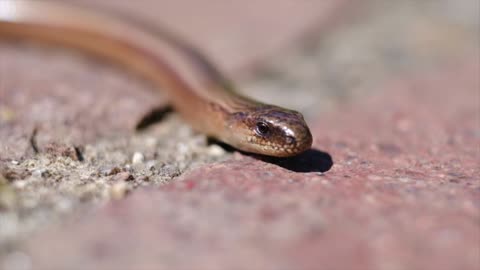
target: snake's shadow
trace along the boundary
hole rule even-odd
[[[333,165],[333,160],[330,154],[316,149],[310,149],[301,154],[293,157],[283,158],[265,156],[243,152],[241,151],[244,155],[247,155],[259,160],[273,164],[294,172],[300,172],[304,173],[311,172],[319,172],[323,173],[329,171]],[[226,144],[214,139],[209,139],[209,144],[216,144],[220,146],[227,151],[230,152],[238,151],[238,150]]]
[[[310,149],[301,154],[293,157],[285,158],[279,158],[263,156],[256,156],[256,158],[261,160],[267,162],[271,163],[294,172],[300,172],[304,173],[309,172],[319,172],[324,173],[331,169],[333,165],[333,160],[330,154],[316,149]]]
[[[137,131],[141,131],[156,123],[158,123],[165,119],[167,116],[173,112],[173,107],[169,104],[164,104],[166,105],[154,107],[153,109],[142,116],[136,124],[135,129]]]

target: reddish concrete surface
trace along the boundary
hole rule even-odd
[[[40,269],[306,269],[477,269],[480,265],[480,199],[479,142],[480,138],[478,62],[389,83],[381,95],[342,108],[318,119],[314,124],[315,150],[295,160],[283,160],[277,164],[238,154],[228,161],[199,168],[184,175],[180,180],[156,190],[141,190],[124,200],[107,205],[92,217],[74,222],[70,225],[42,233],[27,243],[31,262]],[[330,170],[322,174],[315,171],[328,167],[328,154],[333,158],[334,163]]]

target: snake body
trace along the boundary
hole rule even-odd
[[[224,77],[207,58],[190,45],[170,33],[152,27],[127,16],[96,11],[91,9],[61,2],[21,0],[0,0],[0,39],[22,39],[78,49],[121,65],[147,79],[166,92],[174,108],[194,129],[243,151],[271,156],[286,157],[296,155],[310,148],[312,143],[312,135],[302,115],[298,112],[272,105],[262,103],[238,94],[229,80]]]

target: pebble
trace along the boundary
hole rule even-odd
[[[128,190],[128,187],[126,182],[118,182],[111,186],[110,193],[111,198],[114,199],[120,199],[124,198]]]
[[[133,155],[132,160],[132,164],[139,164],[143,163],[145,158],[143,154],[139,152],[135,152]]]
[[[122,172],[120,173],[119,173],[114,176],[113,175],[112,181],[119,182],[129,181],[134,180],[133,174],[132,176],[129,172]]]
[[[44,168],[42,169],[37,169],[32,172],[32,176],[38,178],[44,177],[48,174],[48,170]]]
[[[156,161],[154,160],[150,160],[152,161],[148,161],[146,164],[146,168],[149,170],[153,170],[156,169]]]
[[[225,150],[221,147],[217,145],[212,145],[208,147],[208,155],[215,157],[219,157],[224,155],[225,154]]]
[[[122,171],[120,167],[115,166],[113,167],[101,168],[100,173],[100,174],[104,176],[108,176],[120,173]]]

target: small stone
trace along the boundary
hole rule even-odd
[[[40,178],[44,177],[48,175],[48,170],[44,168],[42,169],[38,169],[33,171],[32,174],[33,177]]]
[[[150,181],[150,177],[148,176],[141,176],[136,179],[140,182],[146,182]]]
[[[18,165],[19,163],[19,161],[13,160],[11,162],[12,165]]]
[[[144,162],[144,158],[145,159],[143,154],[139,152],[135,152],[133,155],[132,160],[132,164],[140,164]]]
[[[132,176],[129,172],[122,172],[120,173],[119,173],[114,176],[113,175],[112,181],[119,182],[127,181],[131,181],[134,180],[133,174]]]
[[[149,161],[147,162],[145,167],[149,170],[151,171],[156,169],[156,161],[154,160]]]
[[[224,155],[225,154],[225,150],[221,147],[217,145],[212,145],[208,147],[208,155],[215,157],[219,157]]]
[[[100,174],[104,176],[108,176],[117,174],[121,172],[122,171],[120,167],[115,166],[113,167],[102,168],[100,171]]]
[[[124,198],[128,191],[128,187],[126,182],[117,182],[119,183],[115,183],[110,189],[110,195],[112,199],[120,199]]]

